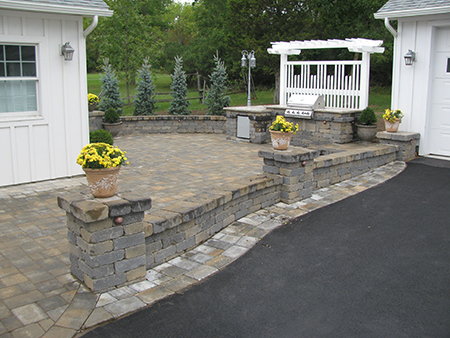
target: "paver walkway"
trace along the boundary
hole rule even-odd
[[[109,319],[116,318],[140,308],[202,279],[224,267],[245,252],[258,240],[267,233],[289,219],[359,192],[394,176],[404,168],[404,162],[396,162],[334,186],[316,191],[311,198],[291,205],[281,203],[257,212],[237,221],[203,245],[182,256],[149,271],[146,281],[98,295],[92,293],[77,281],[69,272],[68,245],[64,211],[57,206],[56,196],[67,191],[79,190],[88,193],[84,177],[56,180],[10,187],[0,188],[0,337],[72,337],[84,327],[88,327]],[[271,146],[225,141],[224,135],[178,134],[131,136],[116,139],[116,143],[121,149],[126,150],[131,164],[121,170],[119,191],[131,190],[149,194],[153,201],[153,210],[167,204],[208,190],[218,184],[261,173],[262,161],[257,155],[258,150]]]

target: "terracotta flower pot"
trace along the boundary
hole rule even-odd
[[[397,132],[397,131],[399,127],[400,122],[401,124],[401,119],[396,119],[394,123],[389,121],[385,120],[385,130],[388,132]]]
[[[93,169],[83,168],[87,179],[89,188],[91,192],[94,197],[103,198],[111,197],[116,193],[118,185],[118,181],[119,173],[121,167],[119,165],[118,167],[99,169]]]
[[[273,148],[276,150],[287,150],[291,140],[293,133],[294,132],[286,132],[274,131],[270,130],[271,139]]]

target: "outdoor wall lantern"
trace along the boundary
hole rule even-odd
[[[248,50],[243,50],[242,52],[241,65],[243,68],[247,67],[247,59],[249,60],[248,73],[248,91],[247,102],[247,106],[251,106],[251,68],[257,67],[256,66],[256,62],[255,53],[253,49],[251,52],[246,51]]]
[[[405,63],[406,66],[411,66],[416,60],[416,53],[414,51],[410,50],[408,50],[408,52],[404,55]]]
[[[72,61],[74,52],[75,51],[73,47],[72,46],[71,47],[69,42],[66,42],[65,44],[61,46],[61,55],[63,55],[65,61]]]

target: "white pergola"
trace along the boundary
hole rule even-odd
[[[344,40],[331,39],[327,40],[313,40],[282,42],[272,42],[272,48],[268,48],[268,54],[280,54],[280,105],[285,105],[289,96],[296,93],[307,94],[325,94],[327,106],[334,107],[364,109],[368,104],[370,64],[370,53],[383,53],[382,40],[373,40],[358,38],[349,38]],[[330,48],[346,48],[351,52],[362,53],[362,60],[350,61],[288,61],[288,55],[299,55],[303,49],[327,49]],[[312,76],[309,72],[311,64],[320,67],[320,73]],[[345,65],[354,67],[353,77],[345,76]],[[294,65],[302,66],[304,71],[301,75],[294,75]],[[328,66],[335,66],[335,71],[333,75],[327,75]]]

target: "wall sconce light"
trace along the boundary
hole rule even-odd
[[[416,53],[414,51],[410,50],[408,50],[408,52],[404,55],[405,63],[406,66],[411,66],[416,60]]]
[[[74,49],[70,44],[71,43],[67,42],[65,44],[61,46],[61,55],[63,55],[65,61],[70,61],[73,59],[73,55],[75,50]]]

